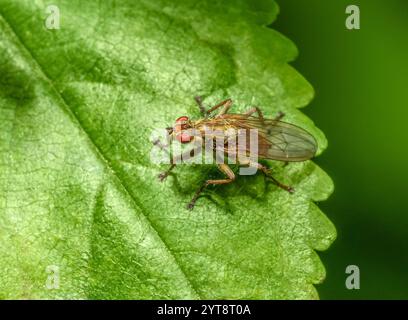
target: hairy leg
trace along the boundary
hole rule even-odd
[[[172,157],[171,160],[171,165],[168,170],[167,170],[163,172],[158,175],[159,180],[162,182],[166,179],[175,166],[180,163],[183,159],[190,159],[198,155],[202,152],[202,146],[200,145],[191,150],[188,150],[181,154]]]
[[[273,119],[276,121],[280,121],[285,115],[285,113],[284,113],[280,111],[281,112],[278,112],[277,116]]]
[[[159,174],[158,177],[161,182],[163,182],[174,168],[177,165],[175,164],[171,164],[171,165],[168,170],[165,171]]]
[[[265,166],[257,162],[249,161],[251,162],[245,163],[240,163],[243,164],[247,164],[252,167],[254,167],[258,169],[264,173],[267,178],[271,179],[274,184],[275,184],[280,188],[287,191],[287,192],[292,193],[294,192],[294,188],[290,186],[288,186],[282,183],[275,178],[271,175],[271,170]]]
[[[203,103],[202,99],[203,100],[201,96],[195,96],[194,98],[199,108],[200,112],[203,115],[201,116],[207,117],[207,112],[203,104]]]
[[[262,112],[259,107],[255,107],[257,106],[253,107],[243,114],[248,117],[254,114],[254,113],[258,113],[258,116],[262,124],[264,124],[264,117]]]
[[[194,98],[199,107],[200,111],[204,117],[206,117],[212,113],[214,111],[220,108],[220,107],[224,107],[222,109],[217,116],[223,115],[223,114],[227,113],[232,104],[232,100],[231,99],[227,99],[221,102],[207,110],[205,108],[202,102],[202,98],[201,96],[197,96]]]
[[[218,167],[227,177],[226,179],[212,180],[207,180],[196,192],[190,203],[188,204],[187,208],[191,210],[193,209],[195,204],[197,200],[200,195],[208,185],[214,185],[227,184],[233,182],[235,179],[235,175],[231,168],[228,165],[224,164],[219,164]]]

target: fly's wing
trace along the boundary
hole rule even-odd
[[[258,129],[258,156],[261,158],[275,160],[287,161],[291,162],[308,160],[314,156],[317,150],[317,143],[314,137],[305,130],[295,125],[280,121],[268,119],[266,119],[262,122],[258,117],[250,117],[246,119],[240,119],[235,121],[235,126],[239,128],[252,129]],[[249,144],[248,143],[247,154],[249,150]]]

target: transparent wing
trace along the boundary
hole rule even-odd
[[[268,119],[266,119],[262,122],[258,117],[251,117],[246,119],[234,119],[234,126],[238,128],[253,129],[258,129],[258,153],[259,157],[272,160],[291,161],[302,161],[307,160],[313,157],[317,150],[317,143],[314,137],[305,130],[295,125],[280,121]],[[246,152],[249,153],[249,144]]]

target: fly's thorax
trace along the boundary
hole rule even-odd
[[[193,124],[193,127],[197,130],[201,132],[203,137],[210,137],[214,138],[219,137],[227,137],[227,138],[236,134],[227,127],[221,124],[217,123],[212,123],[208,121],[198,121]]]

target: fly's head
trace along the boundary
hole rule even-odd
[[[192,141],[193,137],[191,134],[192,125],[191,122],[187,116],[183,116],[176,119],[176,120],[174,125],[172,129],[172,133],[179,142],[185,144],[183,143],[188,143]]]

